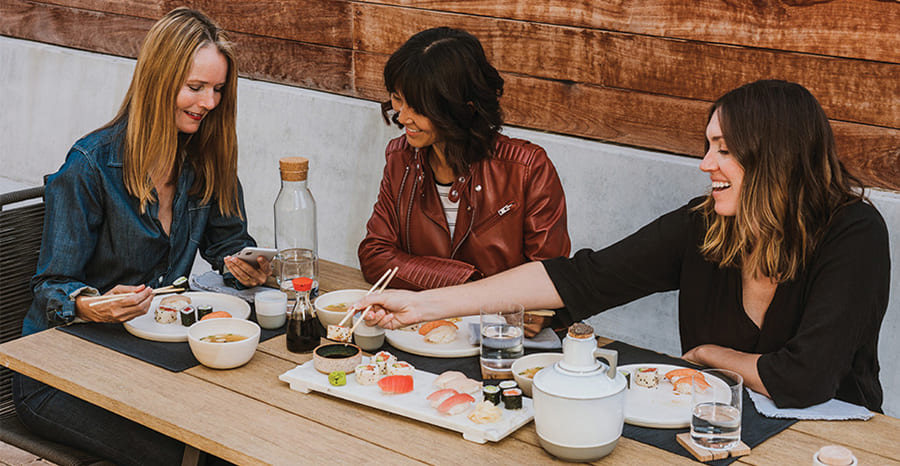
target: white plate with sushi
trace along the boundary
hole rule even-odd
[[[457,327],[455,340],[445,343],[430,343],[426,341],[425,337],[419,333],[419,327],[425,323],[395,330],[386,330],[385,335],[386,340],[395,348],[417,355],[440,358],[453,358],[475,356],[481,354],[479,345],[470,343],[471,322],[477,324],[481,321],[479,316],[467,316],[460,319],[452,319],[453,324]]]
[[[497,442],[531,421],[534,415],[533,400],[527,397],[521,397],[522,408],[513,410],[503,409],[500,419],[492,423],[478,424],[467,417],[482,398],[481,394],[474,395],[475,401],[463,411],[454,415],[443,414],[431,406],[428,396],[441,389],[433,384],[438,375],[415,369],[413,376],[413,390],[407,393],[389,394],[382,390],[377,383],[370,385],[360,385],[353,373],[346,374],[346,384],[342,386],[334,386],[330,384],[328,375],[318,372],[314,366],[314,360],[308,362],[280,375],[279,380],[290,383],[290,389],[305,393],[315,391],[410,418],[461,433],[464,439],[478,443],[490,441]],[[369,358],[363,358],[364,363]]]
[[[687,387],[681,387],[686,393],[677,391],[674,383],[665,377],[670,371],[682,369],[686,371],[692,370],[686,367],[666,364],[634,364],[619,366],[617,370],[629,373],[629,387],[626,391],[624,417],[626,423],[637,426],[655,428],[682,428],[689,427],[691,419],[691,407],[692,397],[690,393],[690,377],[686,381]],[[637,375],[641,369],[655,369],[657,383],[651,387],[642,386],[637,381],[638,377],[646,380],[650,378],[647,372]],[[724,385],[722,381],[713,377],[706,377],[708,383],[718,383]]]
[[[138,337],[149,340],[163,342],[182,342],[187,341],[188,326],[182,325],[179,315],[174,322],[164,324],[155,321],[155,314],[160,302],[165,296],[155,296],[147,313],[124,323],[125,330]],[[235,318],[246,319],[250,316],[250,307],[247,302],[237,297],[221,293],[205,292],[188,292],[180,294],[191,299],[190,305],[195,308],[201,305],[209,305],[213,307],[213,312],[220,311],[226,311]]]

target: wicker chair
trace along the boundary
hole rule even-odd
[[[40,249],[44,215],[43,186],[9,193],[0,194],[0,252],[0,275],[4,276],[0,283],[0,343],[18,338],[21,334],[24,316],[32,301],[30,280],[36,269]],[[11,385],[12,371],[0,366],[0,440],[60,465],[66,466],[95,465],[108,465],[113,464],[77,449],[50,441],[32,434],[17,418],[12,400]]]

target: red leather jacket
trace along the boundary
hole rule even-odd
[[[570,242],[567,230],[565,197],[556,170],[542,148],[529,142],[499,135],[492,156],[471,166],[467,174],[457,179],[451,187],[450,198],[459,197],[459,207],[454,235],[452,239],[430,166],[426,160],[427,150],[419,151],[408,145],[404,135],[391,141],[386,150],[386,163],[379,195],[372,215],[367,224],[367,233],[358,250],[361,269],[368,281],[373,284],[389,268],[400,266],[390,287],[419,290],[454,285],[500,272],[526,262],[569,255]]]

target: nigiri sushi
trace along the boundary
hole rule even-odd
[[[462,372],[456,371],[445,371],[438,376],[434,381],[434,385],[440,388],[447,388],[447,384],[451,381],[457,378],[467,379],[467,377]]]
[[[435,344],[446,344],[454,341],[457,337],[457,327],[451,323],[450,325],[440,326],[434,328],[425,335],[424,340],[425,342]]]
[[[384,377],[377,382],[382,391],[389,394],[401,394],[411,392],[414,388],[414,383],[413,376],[407,375],[393,375]]]
[[[461,393],[477,394],[483,389],[483,383],[469,378],[454,378],[447,382],[445,388],[453,389]]]
[[[669,371],[665,374],[665,378],[672,382],[679,378],[687,376],[691,376],[700,372],[696,370],[691,368],[680,368]]]
[[[454,329],[459,329],[454,323],[446,320],[437,320],[435,321],[427,322],[419,327],[418,331],[420,335],[426,335],[434,329],[441,326],[449,326]]]
[[[696,378],[696,385],[702,390],[706,390],[710,386],[703,376],[704,375],[698,373],[696,376],[685,376],[678,378],[673,381],[673,389],[676,393],[685,394],[692,394],[692,379]]]
[[[450,415],[455,415],[466,411],[476,400],[470,395],[466,393],[459,393],[448,398],[439,405],[437,409],[440,413]]]
[[[441,403],[449,398],[458,394],[457,390],[449,389],[442,389],[434,392],[427,396],[427,400],[430,400],[430,405],[434,408],[438,408],[441,404]]]

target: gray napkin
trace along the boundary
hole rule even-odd
[[[558,349],[562,347],[561,340],[551,328],[544,328],[540,333],[531,338],[524,338],[524,347],[531,349]],[[469,343],[475,345],[480,345],[481,332],[480,323],[470,323]]]
[[[848,420],[852,419],[869,420],[874,414],[864,407],[835,399],[829,400],[820,404],[801,409],[793,408],[777,408],[771,399],[748,388],[747,391],[758,412],[766,417],[807,420]]]

